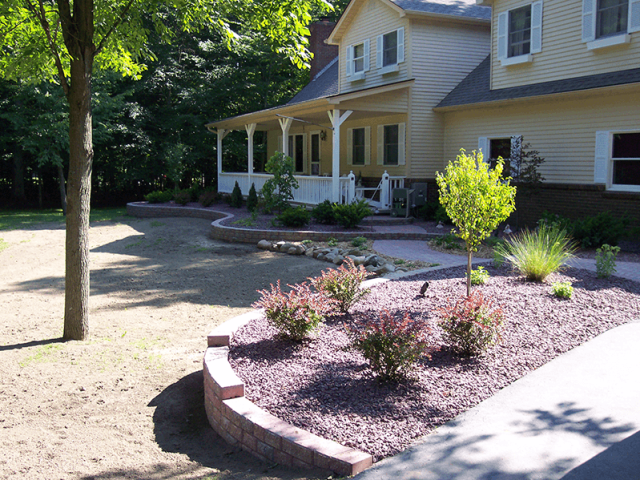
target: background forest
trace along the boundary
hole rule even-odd
[[[149,191],[174,187],[187,188],[196,183],[203,187],[214,186],[216,182],[216,137],[204,127],[207,122],[285,103],[310,80],[308,70],[297,69],[285,55],[273,52],[259,36],[247,32],[233,51],[227,49],[219,33],[203,31],[199,33],[179,32],[171,45],[154,38],[149,48],[156,57],[138,81],[108,72],[95,72],[93,84],[93,131],[94,153],[91,202],[93,206],[122,206],[126,201],[139,200]],[[68,165],[68,106],[60,85],[19,83],[0,80],[0,205],[16,207],[59,207]],[[233,131],[224,141],[225,170],[246,171],[246,133]],[[262,171],[266,159],[266,151],[260,131],[255,133],[255,170]],[[338,1],[331,19],[336,20],[345,5]]]

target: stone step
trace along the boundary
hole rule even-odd
[[[360,225],[363,226],[370,226],[374,225],[383,226],[405,225],[413,223],[414,219],[413,217],[395,217],[388,215],[375,215],[364,218]]]

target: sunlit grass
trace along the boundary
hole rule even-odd
[[[48,223],[56,223],[64,226],[65,219],[61,209],[47,209],[43,210],[4,210],[0,211],[0,230],[14,230],[28,228],[36,225]],[[109,221],[118,221],[128,218],[125,207],[119,207],[117,208],[99,208],[91,210],[90,219],[91,222]]]

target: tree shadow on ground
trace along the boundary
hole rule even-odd
[[[57,338],[31,341],[19,344],[15,344],[7,345],[0,346],[0,352],[4,351],[15,350],[32,347],[52,344],[59,343],[63,343],[65,340],[61,337]]]

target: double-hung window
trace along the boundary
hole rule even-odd
[[[347,146],[348,150],[347,155],[347,160],[349,165],[362,166],[370,164],[370,128],[368,125],[367,127],[353,128],[348,129],[347,134]]]
[[[346,76],[352,81],[362,80],[365,78],[365,74],[370,68],[370,63],[369,59],[370,53],[370,42],[367,38],[364,42],[358,44],[347,46]]]
[[[376,66],[384,74],[398,71],[400,63],[404,62],[404,28],[400,28],[391,32],[377,36],[377,43]]]
[[[631,42],[629,33],[640,31],[640,0],[582,0],[582,40],[587,43],[587,48],[592,50]]]
[[[519,169],[522,158],[522,151],[523,139],[522,135],[513,135],[511,136],[490,138],[481,136],[478,140],[478,150],[482,152],[484,161],[489,163],[491,168],[495,168],[498,162],[498,158],[504,159],[503,170],[504,177],[513,177],[517,182],[519,175]]]
[[[610,189],[640,192],[640,132],[596,132],[596,144],[594,177],[595,183],[605,183]]]
[[[401,165],[405,165],[405,123],[398,123],[400,124],[378,125],[378,164],[392,166]]]
[[[498,58],[503,66],[532,62],[532,54],[542,52],[542,23],[543,1],[538,1],[498,14]]]
[[[628,0],[600,0],[597,2],[596,21],[596,38],[600,38],[627,32],[628,16]]]

